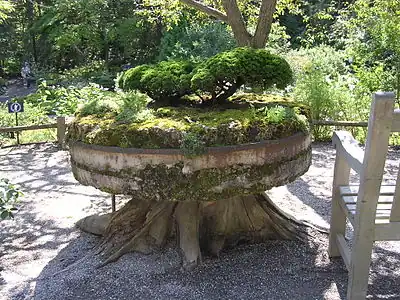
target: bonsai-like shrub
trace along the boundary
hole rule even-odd
[[[196,69],[191,80],[193,90],[199,90],[210,94],[212,100],[221,103],[234,94],[240,86],[245,85],[251,87],[259,87],[266,89],[275,86],[281,90],[291,83],[293,76],[292,71],[289,65],[284,59],[265,50],[249,48],[236,48],[236,49],[220,53],[212,57],[206,61]]]
[[[119,86],[124,90],[139,90],[145,93],[157,102],[163,102],[172,103],[184,96],[192,93],[191,86],[191,74],[195,67],[195,64],[189,61],[164,61],[154,65],[142,65],[129,70],[119,79]]]
[[[164,61],[154,65],[141,65],[128,71],[119,78],[119,86],[124,90],[140,90],[156,101],[175,105],[184,96],[192,94],[198,95],[202,101],[211,100],[218,103],[222,103],[235,93],[243,85],[267,89],[274,86],[280,89],[285,88],[292,80],[292,71],[289,65],[284,59],[265,50],[248,48],[238,48],[220,53],[210,58],[195,68],[195,63],[188,61]]]

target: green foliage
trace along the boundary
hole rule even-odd
[[[123,90],[139,90],[145,93],[153,99],[157,101],[172,101],[186,95],[191,93],[190,85],[191,73],[195,67],[194,63],[187,61],[164,61],[154,65],[142,65],[127,71],[119,80],[119,87],[122,83]]]
[[[41,108],[29,103],[25,101],[24,106],[24,112],[18,114],[18,121],[19,125],[33,125],[46,124],[54,122],[47,116],[45,111]],[[56,136],[53,129],[47,129],[43,130],[25,131],[20,134],[20,143],[55,140]],[[0,103],[0,127],[10,127],[15,126],[15,114],[11,113],[8,113],[8,111],[6,103]],[[2,133],[0,136],[0,146],[15,143],[13,139],[10,139],[10,134],[6,133]],[[24,98],[20,99],[15,100],[23,100]],[[30,97],[35,97],[33,96],[27,96]]]
[[[180,59],[195,61],[200,61],[203,59],[208,58],[222,51],[226,51],[235,47],[236,43],[231,33],[227,30],[227,26],[219,22],[208,22],[204,24],[194,23],[187,19],[183,19],[175,26],[170,30],[165,32],[161,40],[159,60]]]
[[[104,90],[95,84],[91,84],[82,88],[71,86],[67,87],[48,85],[46,81],[43,81],[38,87],[38,89],[36,93],[26,97],[25,101],[45,111],[49,115],[59,115],[57,116],[73,115],[77,109],[79,104],[88,102],[88,101],[101,98],[105,95],[111,95],[112,93]]]
[[[39,83],[46,81],[46,85],[58,85],[66,87],[73,85],[82,87],[90,84],[91,83],[97,84],[104,88],[110,89],[114,89],[116,73],[108,70],[107,66],[106,66],[104,61],[92,61],[94,62],[77,67],[67,70],[65,70],[61,73],[57,73],[44,69],[39,69],[34,71],[36,78]]]
[[[131,92],[122,94],[122,111],[116,116],[116,120],[130,123],[134,122],[138,122],[151,119],[153,116],[151,110],[147,109],[147,105],[149,104],[150,100],[147,96],[136,91]]]
[[[262,108],[258,109],[258,114],[264,114],[265,121],[269,124],[285,124],[286,130],[291,130],[294,128],[300,129],[307,134],[310,130],[309,122],[306,116],[302,114],[299,107],[291,107],[279,105],[268,106],[269,105]]]
[[[340,51],[328,46],[320,46],[310,49],[301,49],[297,51],[293,51],[288,54],[288,59],[291,63],[295,72],[296,83],[293,90],[295,99],[309,106],[311,110],[311,116],[313,120],[358,121],[367,120],[369,115],[370,99],[370,93],[367,101],[361,101],[355,94],[358,82],[356,78],[349,72],[349,68],[346,64],[346,55],[345,51]],[[325,126],[316,126],[312,127],[315,140],[331,140],[332,128]],[[353,128],[351,130],[355,136],[362,140],[364,139],[364,133],[361,129]]]
[[[78,109],[76,113],[77,115],[82,116],[94,115],[97,116],[103,116],[107,114],[117,115],[121,110],[122,104],[119,98],[113,97],[97,97],[92,99],[88,102],[82,105]]]
[[[138,13],[144,9],[141,3],[127,0],[116,1],[108,0],[89,0],[83,1],[53,0],[53,5],[46,5],[42,14],[34,24],[33,31],[39,34],[45,34],[48,44],[46,45],[47,57],[40,57],[41,62],[48,61],[58,69],[70,68],[74,66],[87,64],[92,60],[100,59],[106,61],[107,65],[115,63],[120,64],[130,61],[135,64],[143,63],[153,59],[157,54],[156,50],[159,43],[161,27],[155,22],[150,22]]]
[[[269,122],[274,123],[281,123],[289,114],[289,108],[286,108],[281,106],[277,106],[266,110],[266,116]]]
[[[0,0],[0,24],[8,17],[8,13],[12,12],[13,10],[13,6],[12,2],[4,0]]]
[[[88,64],[78,67],[64,71],[60,77],[61,82],[65,82],[69,84],[80,83],[78,84],[87,83],[94,83],[106,88],[110,89],[114,88],[114,82],[115,74],[109,71],[106,66],[104,61],[95,61]]]
[[[32,125],[45,124],[50,122],[49,118],[46,114],[45,110],[37,106],[30,103],[24,102],[24,112],[18,114],[18,121],[19,125]],[[8,113],[8,111],[6,103],[0,103],[0,127],[8,127],[15,126],[15,114],[11,113]],[[13,100],[21,101],[27,98],[18,98]]]
[[[356,76],[359,81],[356,91],[356,96],[360,98],[369,98],[370,94],[378,90],[394,91],[397,92],[397,101],[400,106],[400,39],[399,35],[400,29],[400,2],[394,0],[376,1],[372,7],[370,1],[362,0],[358,0],[352,5],[344,16],[346,18],[346,28],[349,32],[346,44],[349,56],[352,58],[353,66]]]
[[[185,156],[190,158],[201,155],[205,152],[205,147],[204,143],[199,135],[195,133],[188,133],[183,136],[180,148],[182,152],[183,152]]]
[[[14,216],[14,212],[17,210],[16,205],[18,202],[19,198],[23,195],[16,185],[12,184],[8,179],[4,178],[0,179],[0,219],[4,219],[13,218]]]
[[[127,123],[138,122],[143,120],[153,118],[151,110],[147,109],[147,106],[150,100],[147,96],[136,91],[132,91],[126,93],[122,92],[114,93],[105,92],[98,94],[98,96],[93,98],[88,102],[84,104],[77,110],[76,115],[80,117],[91,116],[103,117],[106,116],[114,116],[117,121]]]
[[[193,89],[210,93],[213,99],[220,99],[225,100],[235,92],[238,88],[244,84],[250,87],[256,87],[266,89],[276,86],[277,88],[282,89],[292,82],[292,71],[289,65],[283,58],[260,49],[244,48],[237,48],[233,50],[220,53],[209,59],[197,68],[191,80]]]
[[[243,85],[265,89],[275,86],[279,88],[285,88],[292,80],[292,72],[288,63],[282,58],[264,50],[248,48],[236,48],[236,49],[220,53],[208,59],[196,68],[194,63],[187,61],[167,61],[161,62],[156,65],[142,65],[127,71],[123,76],[119,77],[119,85],[125,90],[133,90],[137,89],[145,93],[158,102],[164,100],[172,104],[184,96],[196,93],[204,101],[208,96],[213,101],[222,102],[232,95]]]

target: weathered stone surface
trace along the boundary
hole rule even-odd
[[[76,179],[83,184],[93,186],[107,192],[118,194],[132,194],[147,200],[194,201],[212,201],[230,198],[236,196],[260,193],[275,186],[283,185],[295,179],[307,171],[311,162],[311,138],[301,132],[290,137],[274,140],[244,145],[217,147],[209,147],[204,154],[193,158],[189,158],[183,155],[179,149],[147,149],[125,148],[90,145],[79,142],[73,143],[70,148],[72,169]]]
[[[112,216],[111,212],[107,214],[99,215],[91,215],[84,218],[78,221],[76,224],[77,227],[86,232],[101,236],[106,232],[106,229],[110,222]]]

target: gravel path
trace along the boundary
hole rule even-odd
[[[37,85],[33,84],[28,88],[26,88],[23,84],[22,79],[20,80],[12,80],[8,85],[5,93],[6,94],[0,95],[0,103],[2,102],[6,102],[16,97],[21,97],[26,96],[36,91],[36,86]]]
[[[257,245],[243,245],[224,253],[218,258],[205,257],[201,266],[192,272],[181,271],[179,255],[172,245],[161,253],[146,256],[134,253],[125,255],[116,262],[101,269],[96,269],[100,259],[91,252],[99,239],[74,229],[74,222],[90,213],[110,211],[110,196],[89,187],[82,186],[74,180],[68,162],[68,152],[58,150],[53,144],[43,144],[4,149],[0,149],[0,174],[21,185],[26,194],[15,220],[0,222],[0,299],[74,300],[123,299],[273,299],[280,300],[345,299],[347,275],[344,265],[340,259],[331,261],[327,254],[327,236],[310,228],[310,238],[305,242],[275,241]],[[291,184],[271,190],[270,194],[280,207],[293,213],[297,218],[306,220],[321,227],[327,228],[330,216],[330,195],[334,157],[334,151],[329,145],[317,144],[313,148],[313,165],[307,173]],[[370,278],[369,299],[400,299],[400,243],[396,242],[377,243],[374,252]],[[393,182],[397,168],[396,157],[400,157],[400,152],[390,151],[386,175],[387,180]],[[352,234],[350,227],[347,236]]]

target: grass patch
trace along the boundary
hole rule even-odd
[[[19,133],[20,144],[36,143],[45,142],[55,142],[57,139],[57,130],[55,127],[50,129],[44,129],[25,131]],[[14,138],[10,138],[10,133],[2,133],[0,136],[0,145],[1,147],[17,145],[16,133],[14,133]]]

